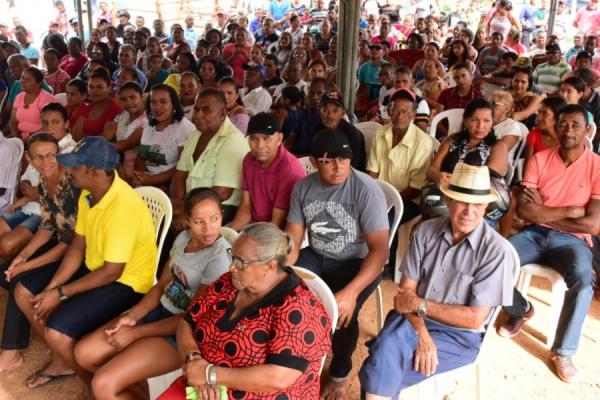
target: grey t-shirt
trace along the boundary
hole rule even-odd
[[[287,220],[292,223],[305,225],[311,249],[324,257],[337,260],[362,259],[368,255],[368,248],[363,235],[371,232],[389,229],[386,201],[382,190],[373,178],[366,174],[352,168],[348,178],[342,185],[330,186],[323,183],[318,173],[314,173],[306,177],[297,183],[292,192],[290,208]]]
[[[174,243],[170,254],[171,258],[168,266],[173,278],[166,286],[160,301],[165,308],[174,314],[179,314],[185,312],[197,289],[200,284],[209,285],[223,274],[228,271],[230,263],[226,250],[231,247],[228,241],[221,237],[209,247],[193,253],[185,253],[185,248],[190,240],[189,230],[185,230],[178,235]]]

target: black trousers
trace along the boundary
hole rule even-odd
[[[30,328],[30,323],[15,302],[14,293],[14,288],[21,280],[43,268],[56,271],[61,263],[61,260],[54,262],[18,275],[9,282],[6,281],[4,273],[10,265],[11,261],[6,262],[0,266],[0,286],[4,288],[8,291],[8,299],[6,305],[1,348],[7,350],[17,350],[26,349],[29,344]],[[53,238],[38,249],[29,259],[33,259],[45,253],[58,244],[57,239]],[[37,283],[44,288],[51,280],[53,273],[49,273],[47,281]]]
[[[356,347],[359,333],[357,316],[362,306],[371,294],[377,287],[381,279],[380,275],[359,294],[351,321],[347,327],[336,330],[332,341],[332,347],[333,357],[331,363],[329,372],[331,377],[340,378],[346,377],[350,374],[352,367],[352,355]],[[362,259],[337,260],[324,258],[309,248],[301,249],[299,258],[296,264],[313,272],[319,276],[329,287],[334,294],[345,287],[357,274],[362,264]]]

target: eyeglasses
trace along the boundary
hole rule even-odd
[[[42,162],[46,160],[55,160],[57,155],[56,153],[49,153],[45,155],[37,155],[30,158],[34,161],[41,162]]]
[[[248,267],[249,265],[257,263],[264,263],[271,260],[272,259],[260,260],[245,260],[241,258],[236,256],[232,253],[231,248],[227,248],[227,253],[232,263],[237,269],[241,271]]]

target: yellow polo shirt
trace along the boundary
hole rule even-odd
[[[96,205],[90,207],[90,194],[87,190],[83,190],[78,201],[78,213],[75,232],[80,235],[85,236],[86,243],[85,260],[86,266],[92,271],[103,267],[104,262],[125,263],[125,267],[121,276],[117,281],[131,287],[136,293],[146,293],[153,286],[156,264],[157,250],[155,238],[155,230],[151,215],[145,203],[139,195],[115,173],[114,181],[108,191]]]
[[[397,145],[392,148],[392,141],[393,135],[392,124],[384,125],[375,135],[368,159],[367,170],[379,174],[379,178],[391,184],[400,192],[408,187],[420,189],[427,184],[426,171],[433,159],[433,140],[415,125],[411,123],[405,135]]]
[[[228,205],[238,206],[241,200],[242,163],[245,156],[249,151],[249,145],[247,140],[227,116],[215,136],[209,142],[203,152],[194,164],[193,154],[201,134],[198,130],[193,132],[186,141],[176,169],[188,173],[186,181],[186,193],[197,187],[212,187],[216,186],[234,188],[232,196],[222,203]]]

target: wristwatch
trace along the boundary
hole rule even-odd
[[[426,302],[427,302],[424,298],[419,304],[417,311],[417,315],[420,317],[425,317],[426,315]]]
[[[62,286],[58,286],[57,289],[59,297],[60,302],[63,303],[67,302],[69,299],[69,297],[65,295],[62,289]]]

